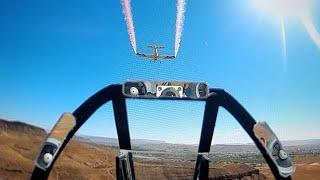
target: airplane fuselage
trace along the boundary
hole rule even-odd
[[[153,59],[156,60],[158,59],[158,53],[157,48],[154,48],[154,55]]]

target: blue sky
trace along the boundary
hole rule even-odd
[[[183,35],[177,59],[160,63],[149,63],[149,60],[135,56],[129,40],[120,1],[33,1],[0,1],[0,117],[13,120],[19,120],[51,129],[61,114],[66,111],[72,112],[86,99],[100,89],[111,83],[120,83],[129,79],[205,81],[213,87],[224,88],[240,101],[257,120],[266,120],[278,135],[280,139],[300,139],[319,138],[320,96],[320,50],[309,35],[299,18],[292,16],[286,17],[284,22],[286,35],[287,63],[283,61],[280,20],[270,12],[259,10],[250,0],[238,2],[224,1],[187,1]],[[129,121],[132,138],[159,139],[169,142],[198,143],[204,107],[202,103],[194,103],[128,100]],[[131,1],[138,51],[144,53],[149,51],[145,46],[152,44],[158,44],[167,47],[159,52],[169,54],[173,53],[176,6],[174,1],[142,1]],[[220,110],[213,143],[251,142],[235,120],[226,111]],[[79,133],[112,137],[116,136],[111,104],[106,104],[80,129]],[[311,20],[320,34],[320,11],[314,7],[320,7],[320,1],[310,1]]]

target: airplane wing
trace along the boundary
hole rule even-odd
[[[175,57],[176,56],[168,55],[159,55],[158,58],[169,59],[174,59]]]
[[[161,49],[165,47],[164,46],[150,45],[146,47],[151,48]]]
[[[152,54],[136,53],[136,55],[144,57],[153,58],[154,58],[154,55]]]

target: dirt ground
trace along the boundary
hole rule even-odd
[[[318,155],[300,155],[302,156],[297,156],[293,158],[293,161],[296,166],[296,169],[293,175],[292,174],[292,179],[297,180],[320,180],[320,156]],[[265,175],[268,179],[274,179],[274,178],[268,166],[267,167],[266,165],[259,168],[260,172]]]
[[[57,160],[50,175],[49,179],[115,179],[115,158],[118,153],[118,150],[99,145],[71,141],[66,147]],[[0,131],[0,179],[29,179],[32,173],[34,166],[34,160],[45,137],[10,131]],[[158,179],[192,179],[193,176],[194,164],[190,163],[181,164],[180,162],[175,164],[154,165],[146,164],[139,162],[135,162],[136,174],[137,179],[150,179],[154,177]],[[245,164],[240,164],[233,163],[229,164],[219,164],[210,166],[209,176],[213,178],[223,178],[232,179],[236,177],[244,177],[239,179],[269,179],[273,179],[271,172],[267,166],[263,166],[257,169]],[[294,158],[294,162],[297,167],[296,171],[293,176],[293,179],[312,180],[320,179],[320,156],[299,156]]]

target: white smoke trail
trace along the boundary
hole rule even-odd
[[[280,17],[281,22],[281,26],[282,42],[282,51],[283,57],[284,69],[286,72],[287,64],[287,53],[286,38],[286,34],[285,30],[284,21],[283,17]]]
[[[126,26],[127,24],[127,29],[131,44],[135,54],[136,53],[137,53],[136,43],[134,27],[133,22],[132,15],[131,11],[130,0],[121,0],[121,3],[123,8],[123,12],[125,16]]]
[[[177,6],[176,23],[175,35],[174,50],[174,54],[176,57],[179,49],[182,34],[183,28],[184,15],[185,9],[185,0],[177,0]]]
[[[304,16],[302,17],[301,18],[303,23],[309,34],[309,35],[312,39],[319,49],[320,49],[320,36],[316,29],[315,25],[312,22],[310,18],[311,17]]]

